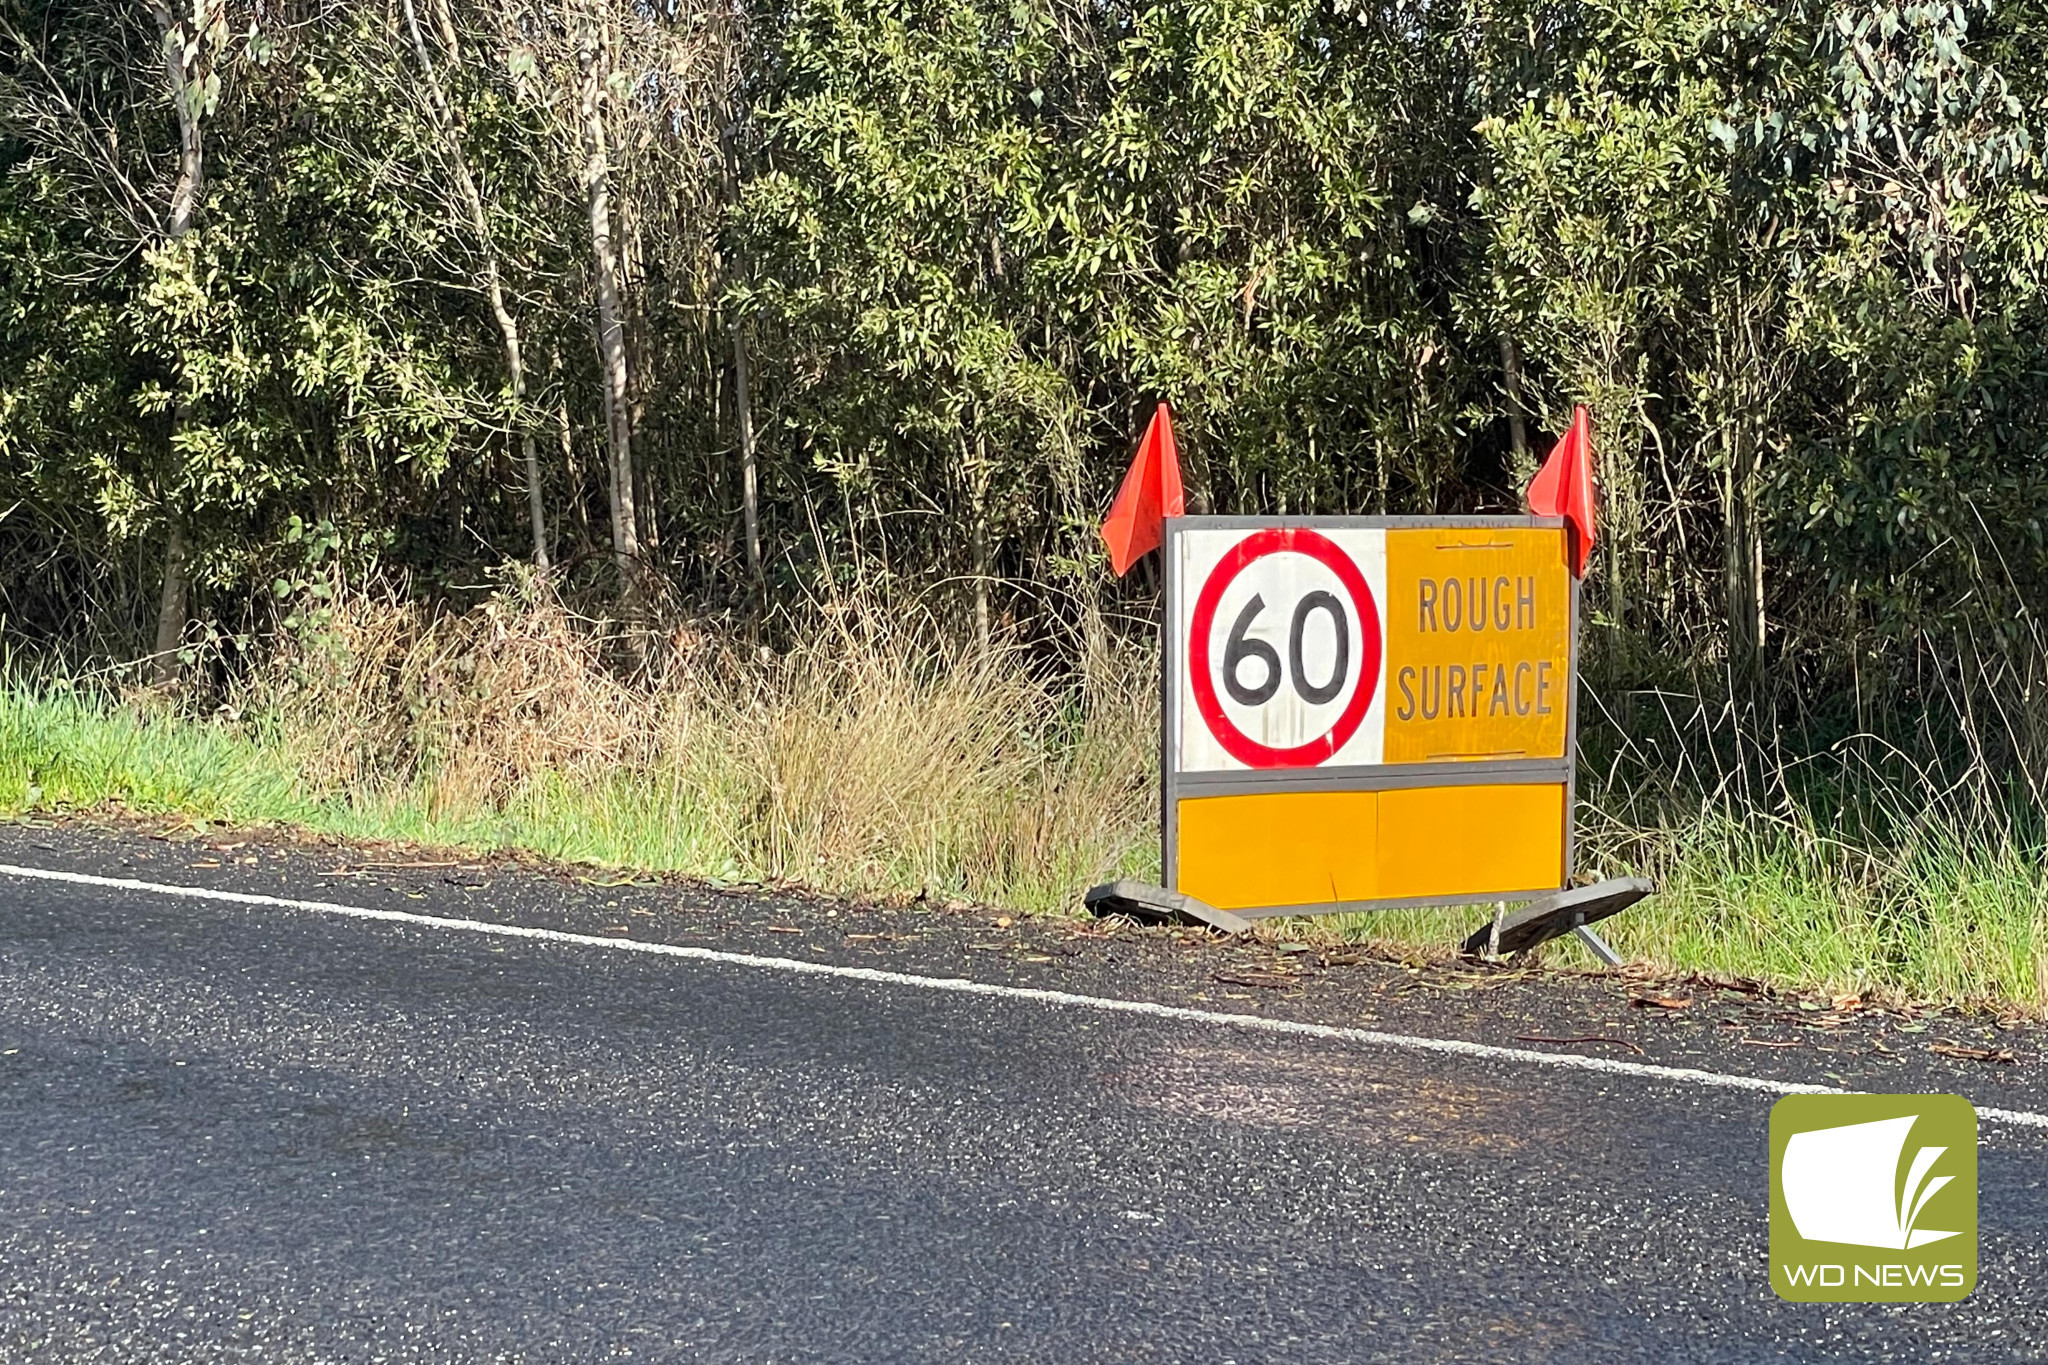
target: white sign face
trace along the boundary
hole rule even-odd
[[[1386,532],[1376,529],[1272,527],[1251,529],[1189,529],[1176,534],[1176,638],[1179,701],[1174,760],[1179,772],[1378,764],[1382,761],[1385,657]]]

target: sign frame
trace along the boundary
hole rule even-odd
[[[1506,902],[1553,894],[1571,885],[1576,855],[1576,774],[1580,644],[1580,581],[1570,573],[1566,624],[1569,670],[1562,758],[1474,759],[1350,766],[1177,772],[1181,715],[1182,658],[1179,541],[1183,534],[1196,531],[1327,530],[1553,530],[1564,537],[1567,523],[1563,517],[1476,514],[1467,516],[1189,516],[1165,518],[1160,553],[1162,592],[1160,756],[1161,880],[1167,890],[1179,893],[1179,801],[1184,797],[1327,791],[1360,792],[1476,785],[1564,785],[1562,880],[1560,886],[1471,893],[1231,908],[1242,919]],[[1386,689],[1393,670],[1383,659],[1377,686]]]

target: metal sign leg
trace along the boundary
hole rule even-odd
[[[1618,967],[1623,965],[1623,959],[1593,930],[1588,926],[1582,924],[1574,927],[1573,933],[1599,960],[1609,967]]]

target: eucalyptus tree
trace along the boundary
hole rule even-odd
[[[715,300],[710,263],[720,185],[725,175],[715,112],[729,106],[737,76],[735,24],[720,6],[701,3],[647,7],[614,0],[473,7],[475,26],[493,33],[500,69],[509,75],[515,100],[534,118],[533,135],[553,161],[558,184],[573,188],[584,265],[578,276],[593,351],[608,454],[607,504],[614,562],[631,612],[640,615],[651,583],[647,549],[656,531],[655,467],[636,457],[642,416],[680,396],[667,390],[672,353],[724,348],[703,325]],[[702,355],[678,357],[672,382],[702,402]]]
[[[1018,209],[1045,245],[1039,285],[1083,338],[1091,378],[1175,400],[1195,453],[1195,494],[1216,511],[1432,511],[1465,497],[1470,359],[1443,304],[1457,276],[1457,233],[1472,157],[1461,100],[1454,13],[1400,6],[1220,2],[1183,6],[1134,5],[1097,11],[1086,88],[1054,93],[1070,122],[1052,171]]]
[[[968,0],[943,0],[930,6],[799,4],[775,17],[780,58],[758,114],[764,145],[733,222],[735,245],[752,263],[750,278],[734,282],[735,307],[773,338],[787,440],[806,443],[819,472],[870,505],[880,523],[907,515],[935,518],[931,535],[900,537],[931,565],[966,582],[976,636],[985,643],[992,629],[993,587],[1004,542],[1026,523],[1070,534],[1086,514],[1076,457],[1086,403],[1066,368],[1074,343],[1040,302],[1035,237],[1018,204],[1042,187],[1061,132],[1042,86],[1063,56],[1051,27],[1032,16],[1019,28],[1010,9]],[[1039,554],[1071,563],[1072,550],[1056,539]]]
[[[389,259],[412,225],[319,136],[329,127],[328,33],[289,6],[252,10],[212,6],[172,13],[171,41],[140,6],[14,4],[5,9],[7,60],[0,96],[7,235],[21,248],[0,262],[0,293],[9,301],[0,408],[0,484],[53,539],[49,550],[85,576],[128,576],[141,545],[161,546],[156,670],[174,667],[190,590],[266,587],[295,553],[273,534],[295,515],[308,522],[339,517],[367,533],[387,524],[430,487],[472,414],[466,356],[452,346],[407,271]]]
[[[1769,117],[1723,135],[1765,146],[1811,178],[1818,222],[1795,282],[1806,369],[1801,382],[1815,395],[1817,420],[1812,452],[1782,471],[1798,555],[1892,643],[1948,634],[1960,615],[2008,632],[2036,607],[2048,581],[2039,531],[2048,510],[2048,405],[2037,375],[2048,326],[2048,215],[2043,215],[2042,140],[2048,96],[2048,17],[2037,4],[1857,6],[1815,15],[1814,59],[1774,70]]]
[[[1456,498],[1465,364],[1441,300],[1451,280],[1459,191],[1455,79],[1432,15],[1336,12],[1316,3],[1155,6],[973,0],[848,5],[821,1],[781,8],[761,22],[779,58],[764,78],[755,165],[734,230],[758,268],[739,304],[780,331],[779,392],[822,472],[889,513],[936,518],[930,552],[969,581],[977,632],[989,618],[992,563],[1053,564],[1078,589],[1099,573],[1087,532],[1153,399],[1176,403],[1197,506],[1294,510],[1431,508]]]
[[[1668,416],[1657,413],[1672,327],[1700,294],[1701,273],[1714,268],[1714,222],[1729,213],[1727,176],[1705,135],[1706,120],[1724,107],[1719,90],[1668,62],[1638,63],[1625,43],[1592,44],[1543,91],[1479,123],[1489,165],[1475,200],[1484,228],[1483,266],[1468,297],[1478,316],[1510,337],[1539,377],[1526,389],[1548,430],[1562,430],[1573,402],[1593,409],[1604,529],[1599,589],[1605,613],[1623,631],[1642,610],[1635,599],[1651,575],[1644,551],[1680,538],[1679,509]]]
[[[494,204],[487,203],[466,144],[467,122],[454,103],[442,74],[443,64],[463,65],[465,51],[446,0],[436,0],[442,54],[438,61],[420,23],[416,0],[402,0],[405,34],[417,65],[439,156],[449,172],[459,195],[459,207],[475,237],[481,283],[502,341],[511,409],[510,422],[519,439],[526,484],[534,567],[544,574],[550,566],[544,493],[532,417],[528,408],[528,380],[521,326],[508,299],[501,249],[492,222]],[[406,84],[401,78],[394,86],[402,90]]]
[[[148,0],[146,30],[130,6],[88,6],[66,12],[53,7],[10,5],[3,21],[14,73],[8,85],[10,127],[24,150],[26,165],[89,194],[72,213],[142,253],[165,275],[178,272],[181,245],[201,215],[206,182],[208,122],[219,108],[222,63],[229,43],[225,0]],[[163,555],[152,673],[160,684],[173,679],[186,618],[188,559],[187,521],[175,474],[168,470],[161,508]],[[166,147],[155,157],[144,140],[141,165],[120,135],[150,118],[150,105],[169,112]],[[185,396],[161,393],[171,415],[167,439],[172,450],[205,444]],[[92,70],[93,59],[113,58],[108,70]]]

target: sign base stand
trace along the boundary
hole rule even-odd
[[[1642,878],[1614,878],[1586,887],[1568,889],[1537,900],[1515,914],[1482,925],[1465,940],[1462,951],[1466,956],[1485,956],[1526,951],[1565,934],[1576,934],[1607,966],[1621,966],[1620,956],[1586,926],[1623,911],[1654,892],[1654,883]]]
[[[1249,921],[1231,912],[1215,908],[1193,897],[1138,880],[1121,880],[1091,887],[1084,899],[1085,906],[1098,917],[1116,914],[1124,914],[1143,921],[1198,924],[1231,936],[1248,935],[1252,927]]]

